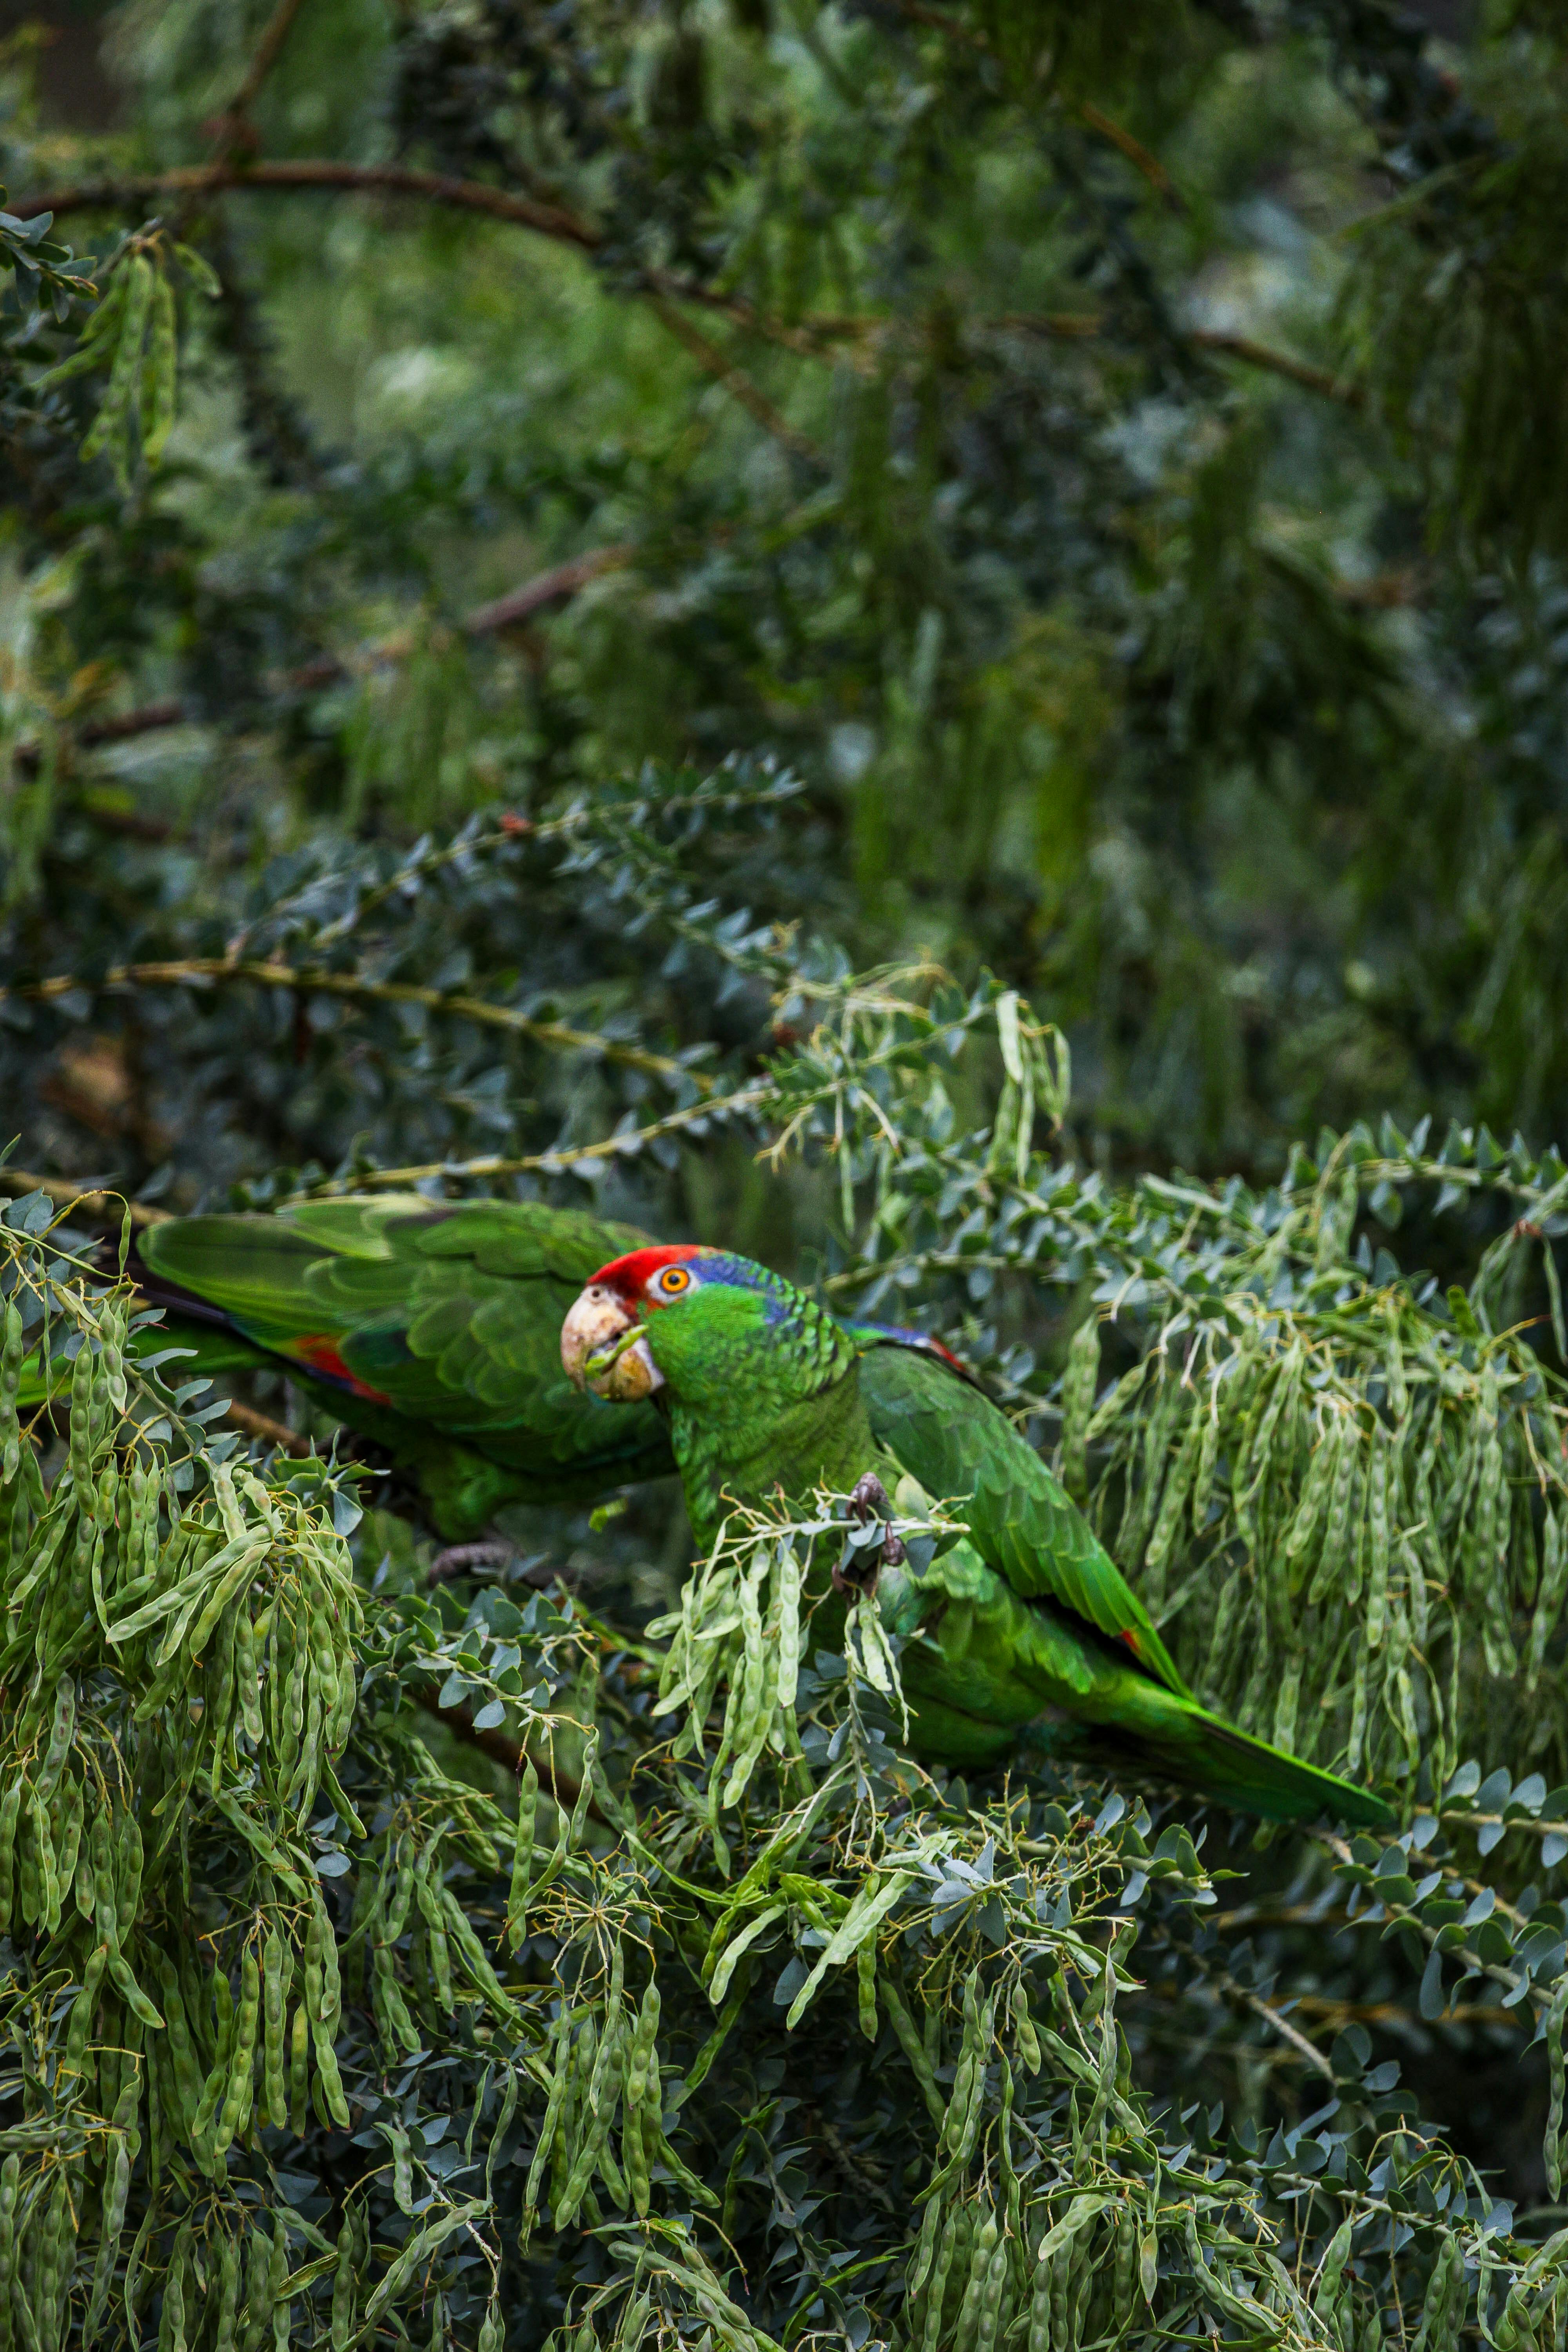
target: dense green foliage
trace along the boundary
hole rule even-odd
[[[1568,1977],[1568,1349],[1555,1245],[1568,1226],[1563,973],[1563,23],[1548,6],[1498,7],[1450,41],[1375,0],[1142,0],[1131,9],[694,0],[660,6],[133,0],[107,24],[122,120],[89,138],[32,110],[26,42],[5,53],[0,234],[0,1143],[17,1134],[0,1235],[0,2339],[42,2352],[79,2343],[538,2346],[1047,2347],[1562,2345],[1568,2307],[1562,2142]],[[1268,1738],[1386,1790],[1395,1836],[1273,1835],[1026,1749],[994,1784],[924,1774],[900,1754],[898,1650],[863,1603],[839,1652],[798,1621],[807,1549],[851,1539],[840,1497],[808,1523],[739,1519],[697,1574],[668,1491],[513,1519],[497,1582],[426,1586],[430,1548],[361,1477],[264,1434],[300,1402],[265,1377],[227,1402],[125,1354],[118,1209],[71,1179],[167,1206],[408,1185],[571,1201],[787,1265],[837,1304],[941,1328],[1059,1467],[1202,1696]],[[39,1336],[71,1366],[69,1406],[17,1424],[14,1375]]]

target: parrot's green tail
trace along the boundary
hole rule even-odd
[[[1371,1790],[1300,1760],[1232,1727],[1194,1706],[1187,1715],[1179,1742],[1167,1750],[1177,1777],[1215,1801],[1271,1821],[1304,1821],[1322,1815],[1355,1827],[1393,1830],[1397,1824],[1394,1811]]]
[[[1304,1822],[1322,1817],[1357,1828],[1385,1831],[1397,1826],[1393,1810],[1371,1790],[1313,1766],[1237,1729],[1196,1705],[1145,1684],[1138,1695],[1137,1721],[1067,1719],[1056,1714],[1029,1727],[1030,1742],[1052,1755],[1117,1773],[1131,1765],[1141,1778],[1169,1780],[1208,1801],[1270,1822]]]

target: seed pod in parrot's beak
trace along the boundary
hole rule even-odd
[[[664,1384],[662,1376],[654,1361],[640,1323],[627,1303],[608,1286],[591,1283],[574,1302],[563,1325],[561,1343],[563,1366],[573,1384],[611,1402],[638,1402]]]

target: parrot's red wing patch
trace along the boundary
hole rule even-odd
[[[388,1395],[361,1381],[343,1361],[336,1341],[331,1335],[303,1335],[291,1341],[287,1352],[320,1376],[343,1388],[358,1398],[389,1406],[393,1401]]]

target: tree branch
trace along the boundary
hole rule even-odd
[[[708,1097],[635,1130],[612,1135],[595,1143],[517,1157],[486,1155],[458,1161],[435,1161],[365,1171],[352,1178],[330,1179],[292,1198],[311,1200],[354,1195],[382,1188],[401,1190],[432,1179],[474,1181],[528,1173],[557,1172],[563,1165],[634,1156],[650,1141],[704,1122],[732,1116],[747,1117],[763,1109],[775,1091],[770,1082],[763,1081],[729,1095]]]
[[[405,1004],[500,1029],[558,1051],[581,1052],[676,1083],[688,1081],[705,1096],[712,1093],[715,1081],[675,1058],[552,1022],[537,1021],[511,1007],[412,983],[372,980],[361,974],[301,969],[276,962],[209,958],[110,966],[95,983],[70,974],[58,974],[35,983],[0,987],[0,999],[48,1003],[80,990],[88,993],[165,985],[226,985],[238,982],[289,990],[302,996],[328,995],[350,1002]]]
[[[225,113],[225,123],[230,126],[244,126],[247,121],[250,109],[279,57],[304,0],[279,0],[264,29],[245,78]]]
[[[553,567],[489,603],[472,609],[463,616],[461,626],[466,634],[477,636],[497,634],[525,622],[550,604],[570,600],[594,581],[612,572],[630,567],[637,552],[635,543],[625,542],[593,550]]]
[[[1195,347],[1235,359],[1245,364],[1276,373],[1309,390],[1357,409],[1364,405],[1365,394],[1362,386],[1239,335],[1194,329],[1187,338]]]
[[[736,399],[752,418],[793,454],[821,467],[825,462],[816,445],[791,425],[745,371],[738,367],[674,307],[672,303],[658,296],[651,298],[652,306],[662,323],[697,362],[699,365]]]
[[[59,1203],[79,1208],[91,1220],[119,1224],[128,1205],[133,1230],[170,1220],[171,1213],[147,1203],[127,1202],[123,1196],[104,1186],[85,1186],[61,1177],[40,1175],[9,1166],[0,1167],[0,1192],[10,1198],[20,1198],[32,1192],[42,1192]]]
[[[360,164],[329,158],[247,162],[226,157],[210,164],[175,168],[160,173],[130,175],[111,182],[84,183],[16,204],[15,216],[28,219],[46,210],[57,215],[83,210],[119,210],[172,196],[199,197],[237,189],[270,192],[329,191],[400,194],[487,215],[592,252],[602,241],[598,231],[578,215],[489,185],[406,166]]]
[[[453,1733],[519,1778],[528,1762],[532,1762],[540,1780],[558,1805],[565,1809],[574,1805],[582,1791],[582,1781],[548,1759],[531,1753],[498,1727],[479,1728],[475,1723],[472,1711],[465,1703],[447,1707],[440,1704],[437,1685],[426,1685],[414,1694],[420,1707],[445,1724]],[[590,1798],[587,1811],[603,1825],[612,1827],[595,1800]]]
[[[580,215],[481,184],[401,166],[360,164],[319,159],[240,164],[232,161],[98,184],[82,184],[15,202],[12,210],[18,218],[89,209],[122,209],[165,196],[249,189],[257,192],[331,190],[406,195],[499,219],[591,253],[602,245],[601,232]],[[736,326],[808,357],[821,358],[826,346],[841,341],[863,341],[886,333],[896,322],[884,319],[809,314],[793,324],[768,318],[742,298],[722,293],[662,270],[647,270],[627,290],[657,301],[697,304],[731,320]],[[1365,403],[1362,387],[1242,336],[1199,330],[1186,339],[1194,345],[1280,375],[1308,390],[1357,408]],[[1089,339],[1104,331],[1099,317],[1008,316],[974,322],[979,329],[1009,329]],[[728,377],[736,373],[715,352]]]

